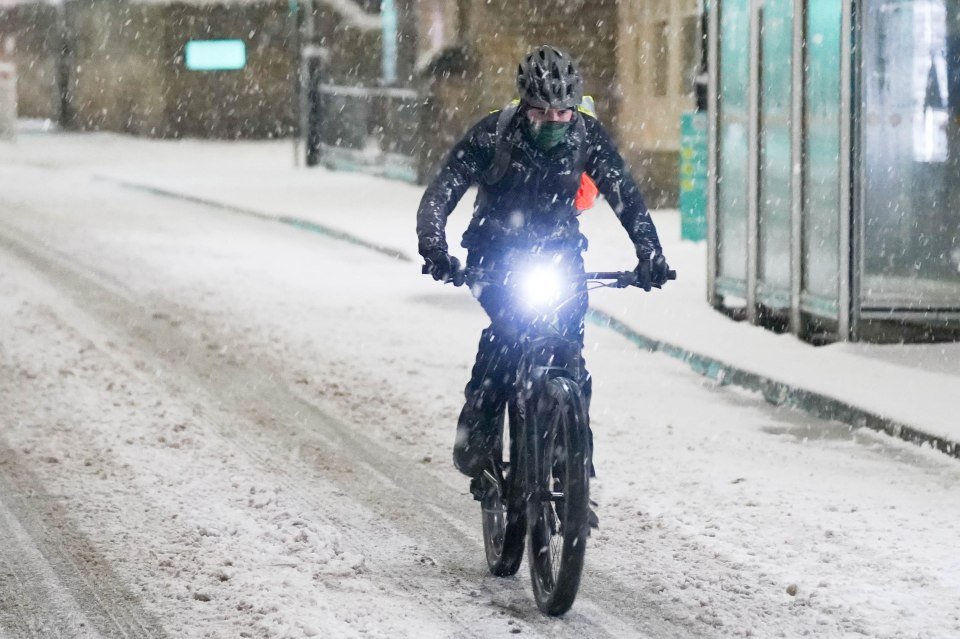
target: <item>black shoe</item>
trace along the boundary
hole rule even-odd
[[[471,478],[470,487],[470,491],[475,501],[482,501],[485,494],[486,489],[484,485],[484,481],[482,476]]]
[[[453,450],[453,456],[454,466],[462,473],[470,477],[475,477],[481,474],[488,466],[490,457],[494,450],[502,430],[503,416],[503,410],[490,414],[472,408],[471,402],[467,402],[462,411],[458,422]]]

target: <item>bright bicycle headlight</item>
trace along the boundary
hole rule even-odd
[[[547,265],[537,265],[522,273],[520,281],[520,290],[524,300],[531,306],[535,308],[541,308],[555,302],[559,297],[562,291],[563,281],[557,269]]]

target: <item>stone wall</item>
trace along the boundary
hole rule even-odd
[[[65,4],[67,40],[65,49],[68,73],[62,124],[67,128],[79,130],[105,130],[156,135],[171,134],[166,117],[166,72],[172,64],[172,59],[164,44],[165,25],[162,7],[118,2],[110,0],[71,0]]]
[[[501,106],[502,99],[493,98],[484,91],[484,85],[476,80],[480,73],[477,61],[472,52],[463,47],[451,46],[441,51],[421,73],[419,89],[423,98],[419,124],[420,134],[420,144],[417,150],[417,180],[422,183],[428,182],[436,173],[452,147],[477,120],[490,111]]]
[[[318,43],[326,52],[322,69],[322,81],[326,83],[351,86],[362,85],[376,85],[381,74],[382,54],[382,31],[349,20],[320,1],[315,7],[314,20]]]
[[[65,90],[62,97],[57,79],[60,45],[55,8],[44,4],[14,6],[0,13],[0,37],[10,31],[17,39],[16,60],[20,77],[20,116],[58,119],[68,128],[78,130],[106,130],[161,137],[269,137],[289,134],[295,126],[296,62],[295,22],[291,19],[287,0],[218,4],[125,2],[116,0],[67,0],[63,8],[67,37],[64,41]],[[185,68],[184,51],[189,39],[241,39],[247,47],[247,67],[234,71],[190,71]]]
[[[694,80],[699,62],[699,40],[700,28],[696,0],[629,0],[621,3],[618,30],[618,91],[623,101],[617,133],[625,156],[637,167],[645,195],[650,206],[676,206],[679,194],[680,115],[695,108]]]
[[[296,125],[297,62],[295,24],[289,14],[288,1],[217,5],[194,5],[174,4],[164,8],[164,21],[167,26],[163,46],[172,63],[165,65],[166,110],[169,130],[175,135],[206,136],[225,138],[252,137],[277,137],[291,134]],[[190,71],[183,65],[187,41],[204,39],[240,39],[246,44],[247,64],[243,69],[232,71]]]
[[[38,3],[17,5],[0,9],[0,50],[12,38],[13,49],[11,61],[16,65],[18,93],[18,112],[20,117],[58,120],[60,112],[60,96],[57,80],[57,66],[59,42],[56,7]]]
[[[616,62],[615,50],[616,42],[617,0],[492,0],[488,2],[471,3],[471,44],[477,56],[479,79],[484,84],[486,93],[500,105],[516,96],[515,84],[517,64],[524,55],[541,44],[551,44],[569,52],[580,62],[580,68],[585,80],[585,92],[595,97],[599,112],[604,113],[604,121],[615,127],[618,110],[618,97],[615,90]]]

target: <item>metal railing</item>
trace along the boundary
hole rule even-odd
[[[421,103],[420,95],[414,90],[404,88],[333,85],[320,83],[315,87],[311,133],[308,137],[316,147],[314,151],[320,163],[331,168],[362,171],[410,181],[416,181],[416,161]]]

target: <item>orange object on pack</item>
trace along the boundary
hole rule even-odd
[[[575,208],[580,212],[590,209],[593,205],[598,193],[598,189],[595,183],[586,173],[581,173],[581,182],[574,201]]]

